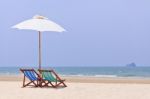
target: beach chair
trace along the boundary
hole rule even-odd
[[[55,70],[43,70],[39,69],[38,71],[39,71],[41,75],[43,80],[46,82],[44,86],[48,86],[49,84],[53,87],[55,88],[62,85],[62,87],[67,87],[67,86],[64,82],[65,80],[60,78],[54,71]]]
[[[24,74],[23,83],[23,87],[30,86],[38,87],[39,86],[40,76],[34,69],[20,69],[20,71]],[[28,83],[26,83],[26,78],[28,78]]]

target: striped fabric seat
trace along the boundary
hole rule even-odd
[[[32,81],[38,80],[37,76],[35,76],[35,72],[31,71],[24,71],[25,76]]]
[[[57,80],[52,74],[51,72],[44,72],[43,70],[42,74],[44,79],[52,82],[56,82]]]

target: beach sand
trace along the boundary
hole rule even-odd
[[[86,77],[63,77],[67,80],[66,83],[68,86],[69,87],[63,88],[56,88],[58,89],[52,88],[37,88],[31,87],[21,88],[22,84],[22,76],[0,76],[0,99],[150,99],[150,79],[134,78],[106,78]]]

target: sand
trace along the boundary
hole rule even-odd
[[[15,76],[7,77],[1,76],[0,79],[0,99],[150,99],[150,86],[149,79],[142,79],[124,78],[103,78],[83,77],[65,77],[67,80],[66,84],[69,86],[65,88],[56,88],[58,89],[52,88],[37,88],[31,87],[21,88],[22,84],[22,80],[21,82],[22,77]]]

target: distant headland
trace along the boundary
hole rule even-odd
[[[136,67],[136,65],[133,61],[132,63],[126,65],[126,67]]]

